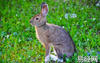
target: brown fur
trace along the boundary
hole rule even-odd
[[[45,5],[43,6],[40,14],[35,16],[35,17],[30,20],[32,25],[35,26],[36,34],[37,37],[40,42],[45,46],[46,50],[46,56],[49,55],[50,51],[50,49],[51,43],[53,45],[56,52],[59,58],[63,57],[64,53],[65,55],[66,53],[67,57],[71,57],[75,51],[75,46],[72,39],[69,34],[69,33],[65,31],[62,27],[52,24],[45,23],[47,22],[46,17],[46,15],[48,11],[47,4],[43,4]],[[39,20],[36,20],[36,18],[39,18]]]

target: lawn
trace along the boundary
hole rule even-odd
[[[77,63],[78,61],[78,56],[90,57],[95,56],[93,57],[97,56],[98,62],[100,62],[100,6],[97,6],[92,2],[84,0],[80,1],[80,0],[73,1],[69,0],[32,0],[0,0],[0,63],[44,63],[45,55],[45,49],[37,39],[36,36],[34,27],[31,26],[29,22],[29,21],[31,18],[33,16],[39,13],[41,9],[41,7],[40,7],[42,2],[46,2],[47,3],[49,7],[49,11],[47,17],[48,23],[56,24],[57,25],[62,26],[65,30],[69,32],[76,46],[77,50],[77,51],[72,58],[67,59],[66,63],[70,62],[74,62]],[[92,0],[94,1],[96,0]]]

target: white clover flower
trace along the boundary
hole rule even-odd
[[[68,13],[65,14],[65,19],[68,19],[68,17],[72,18],[76,18],[77,16],[77,14],[73,13],[74,14]]]
[[[64,28],[64,26],[61,27]]]
[[[66,19],[68,19],[68,13],[66,13],[65,16]]]
[[[9,35],[5,36],[8,38],[9,38]]]
[[[62,19],[61,17],[60,20]]]
[[[16,16],[18,16],[17,13]]]
[[[70,14],[71,19],[72,18],[76,18],[78,16],[74,13],[72,14]]]
[[[92,18],[93,21],[97,20],[95,19],[97,18]]]

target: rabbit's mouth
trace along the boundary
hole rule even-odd
[[[30,20],[30,24],[33,26],[34,26],[33,22],[34,21]]]
[[[32,26],[34,25],[30,22],[30,23]]]
[[[33,26],[34,26],[32,22],[30,20],[30,24]]]

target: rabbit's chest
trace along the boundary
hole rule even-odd
[[[48,33],[49,35],[48,30],[43,31],[45,30],[38,31],[38,28],[36,31],[36,36],[40,42],[45,43],[45,42],[49,42],[49,40],[48,37],[49,39]]]

